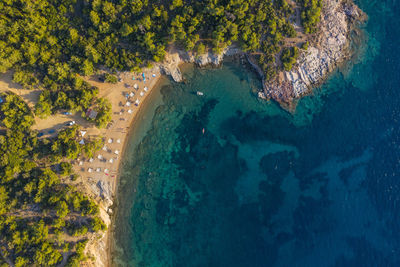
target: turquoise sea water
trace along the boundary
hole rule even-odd
[[[152,104],[144,110],[142,119],[136,123],[125,157],[118,195],[119,202],[115,223],[115,240],[114,263],[119,266],[400,266],[400,18],[400,4],[398,0],[376,1],[359,0],[358,4],[370,17],[365,29],[368,38],[360,58],[343,72],[335,73],[315,94],[300,101],[295,114],[286,113],[274,103],[259,101],[253,94],[261,86],[258,77],[237,64],[225,63],[222,68],[203,70],[188,68],[185,74],[188,83],[179,84],[164,80],[159,91],[154,92]],[[205,93],[201,98],[194,93],[199,90]]]

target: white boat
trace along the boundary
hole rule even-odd
[[[198,96],[203,96],[205,94],[203,92],[199,91],[196,92]]]

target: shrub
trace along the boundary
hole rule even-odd
[[[284,48],[281,55],[281,59],[283,66],[286,71],[290,71],[292,68],[293,64],[295,64],[297,60],[299,54],[298,49],[297,47],[292,47],[288,48]]]
[[[112,74],[106,73],[105,72],[104,77],[105,82],[112,83],[112,84],[116,84],[118,82],[118,78],[114,75]]]

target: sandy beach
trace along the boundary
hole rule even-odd
[[[81,157],[72,162],[75,173],[79,175],[78,181],[65,181],[73,184],[96,199],[100,205],[100,215],[110,228],[112,211],[110,207],[114,201],[121,162],[131,129],[134,125],[141,108],[145,103],[147,98],[160,79],[161,75],[158,66],[151,69],[144,70],[145,82],[141,73],[118,72],[119,82],[116,84],[105,83],[98,80],[97,75],[86,79],[89,83],[99,88],[99,97],[106,97],[112,103],[112,120],[108,127],[103,129],[96,128],[94,124],[87,121],[78,114],[66,115],[58,113],[43,119],[36,117],[33,129],[44,134],[42,138],[56,136],[58,131],[66,127],[68,122],[73,121],[80,125],[80,141],[85,142],[98,137],[104,139],[104,147],[91,158]],[[0,75],[0,92],[10,91],[22,97],[33,110],[35,104],[38,100],[41,90],[27,90],[12,82],[12,73],[8,72]],[[109,260],[109,239],[111,228],[100,239],[90,238],[93,242],[89,242],[87,249],[88,254],[96,254],[96,252],[104,252],[108,254],[95,259],[94,265],[89,264],[89,266],[96,266],[100,262],[107,265]]]
[[[157,83],[161,75],[158,68],[144,70],[145,79],[147,80],[143,81],[142,73],[138,74],[127,72],[118,73],[120,80],[117,84],[104,83],[95,78],[87,78],[86,80],[91,84],[99,88],[99,97],[105,97],[112,103],[112,122],[109,127],[102,129],[96,128],[94,124],[87,121],[78,114],[66,115],[59,113],[50,116],[44,119],[35,116],[35,123],[32,128],[33,129],[43,133],[43,137],[49,137],[56,136],[58,131],[64,128],[69,121],[75,121],[80,127],[81,135],[80,140],[84,142],[97,137],[103,138],[105,145],[102,150],[96,153],[92,159],[82,157],[73,162],[74,170],[81,178],[79,182],[79,186],[91,184],[96,186],[91,186],[90,193],[98,198],[100,192],[97,184],[101,181],[105,184],[109,185],[113,196],[119,169],[120,160],[124,150],[127,135],[138,112],[146,98]],[[41,90],[33,90],[23,89],[18,85],[12,82],[12,73],[8,72],[0,76],[0,92],[10,91],[22,97],[32,109],[37,101]]]
[[[119,74],[120,80],[117,84],[113,84],[103,83],[99,81],[87,80],[92,84],[99,88],[99,96],[107,98],[112,103],[112,121],[108,127],[104,129],[99,129],[88,123],[83,124],[76,122],[82,126],[81,129],[82,139],[85,141],[93,138],[100,137],[104,140],[104,147],[95,154],[93,158],[79,158],[74,163],[75,172],[80,175],[82,181],[82,185],[89,186],[90,190],[94,197],[99,198],[101,196],[106,203],[113,200],[116,187],[116,183],[118,178],[120,162],[126,145],[126,140],[131,127],[133,127],[136,116],[148,95],[149,95],[159,79],[160,75],[158,69],[152,69],[144,72],[146,79],[145,83],[141,75],[135,75],[125,72]]]

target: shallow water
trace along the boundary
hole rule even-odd
[[[400,129],[399,125],[400,107],[400,21],[395,15],[400,14],[399,1],[358,1],[358,5],[370,16],[365,28],[368,38],[363,54],[355,65],[351,65],[345,73],[335,73],[315,94],[300,101],[295,114],[289,114],[278,107],[275,103],[259,101],[253,94],[261,84],[256,75],[235,64],[227,63],[220,69],[199,70],[189,68],[186,72],[187,84],[178,84],[167,81],[163,83],[154,103],[146,108],[145,121],[138,123],[126,153],[119,190],[119,205],[115,226],[115,264],[122,266],[400,266],[400,222],[399,218],[400,180]],[[202,97],[195,95],[197,89],[205,93]]]

